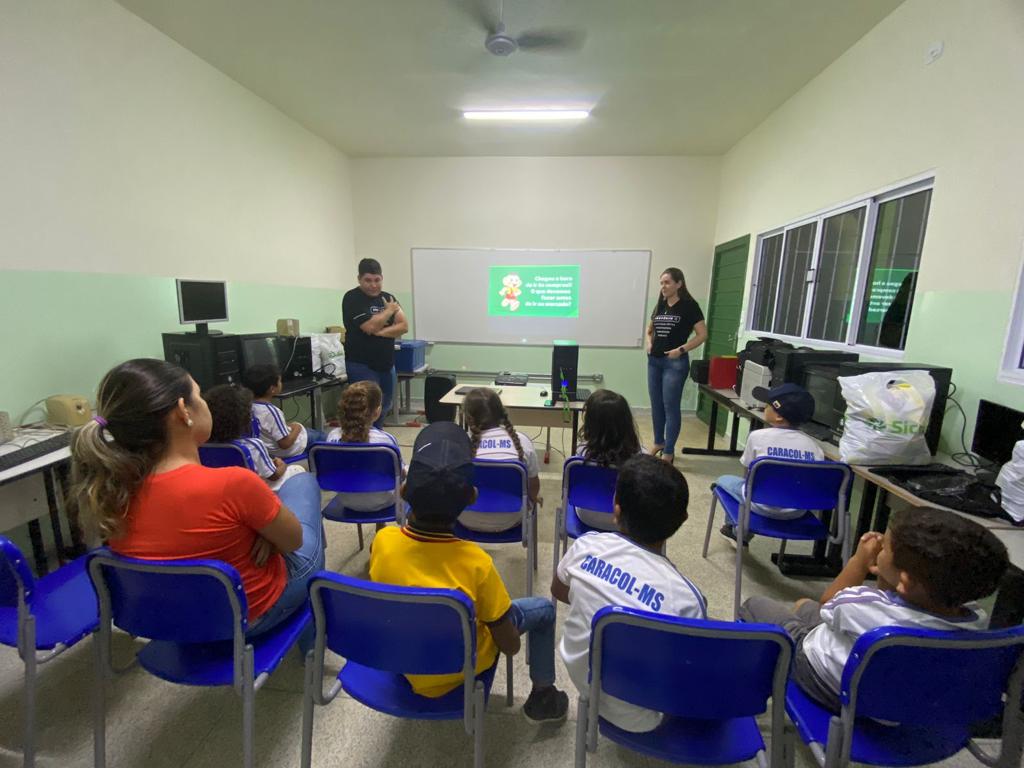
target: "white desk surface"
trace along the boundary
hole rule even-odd
[[[496,386],[484,384],[475,384],[457,383],[455,387],[450,390],[440,400],[441,404],[462,405],[463,395],[456,394],[457,389],[467,386],[479,386],[499,390],[499,395],[504,406],[508,409],[524,409],[548,411],[560,411],[567,407],[564,403],[558,402],[550,406],[545,406],[545,401],[551,399],[550,387],[540,384],[528,384],[524,386]],[[584,405],[583,401],[575,401],[567,404],[570,410],[582,411]],[[549,393],[545,396],[541,395],[542,390]]]
[[[0,472],[0,484],[6,483],[42,470],[48,467],[70,458],[70,448],[66,446]],[[18,428],[12,441],[0,445],[0,455],[11,453],[32,444],[60,434],[64,429],[44,427],[42,428]]]

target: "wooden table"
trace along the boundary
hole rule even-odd
[[[462,423],[461,410],[463,395],[456,394],[461,387],[484,386],[498,390],[503,404],[508,412],[510,421],[516,426],[532,426],[548,428],[548,451],[550,451],[550,427],[559,428],[572,427],[572,454],[576,454],[578,437],[579,417],[584,405],[582,401],[544,405],[551,399],[550,388],[540,384],[528,384],[524,386],[505,386],[479,385],[458,383],[440,399],[440,403],[458,406]]]

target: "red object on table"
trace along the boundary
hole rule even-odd
[[[720,389],[731,388],[735,386],[737,374],[737,356],[733,355],[727,356],[717,356],[712,358],[710,362],[708,385],[714,389]]]

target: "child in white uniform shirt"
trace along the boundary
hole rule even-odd
[[[761,597],[749,598],[739,610],[743,621],[773,623],[782,625],[798,644],[791,677],[810,697],[835,712],[840,712],[839,692],[844,668],[857,637],[880,626],[893,626],[939,630],[985,630],[989,619],[975,601],[994,592],[1008,566],[1007,549],[991,531],[954,513],[930,508],[908,508],[892,515],[885,535],[872,531],[863,536],[854,555],[818,602],[806,599],[791,605]],[[878,576],[875,587],[864,583],[869,573]]]
[[[740,462],[746,468],[756,459],[764,456],[803,461],[821,461],[825,458],[822,449],[814,439],[797,428],[811,419],[814,413],[815,403],[812,395],[797,384],[787,383],[770,390],[763,387],[755,387],[751,392],[757,400],[765,403],[764,416],[765,422],[770,426],[750,432]],[[715,481],[716,485],[742,503],[745,477],[733,475],[722,475]],[[766,517],[783,520],[801,518],[808,510],[788,509],[754,505],[753,510]],[[735,539],[735,533],[731,524],[727,523],[720,529],[723,535]]]
[[[518,513],[482,513],[469,510],[460,513],[459,523],[472,530],[487,532],[500,532],[514,527],[521,522],[527,504],[543,502],[538,496],[540,487],[538,458],[531,440],[525,435],[515,430],[497,393],[493,389],[477,388],[467,393],[463,400],[462,409],[470,435],[474,458],[497,460],[517,460],[525,464],[528,477],[528,499]]]
[[[252,396],[248,389],[234,385],[227,384],[215,386],[203,394],[212,417],[211,442],[232,443],[242,448],[251,458],[255,472],[265,480],[272,490],[278,490],[288,478],[307,470],[298,465],[287,465],[279,458],[272,457],[259,439],[250,437]]]
[[[674,565],[661,554],[665,542],[687,519],[688,487],[682,474],[668,463],[649,455],[637,455],[619,467],[614,516],[621,532],[590,532],[577,539],[557,566],[551,589],[553,597],[571,605],[558,650],[577,689],[583,691],[588,685],[591,621],[598,610],[611,604],[686,618],[706,618],[706,601],[697,588],[677,571]],[[624,730],[646,732],[655,729],[663,719],[661,713],[633,705],[602,692],[599,704],[600,716]]]
[[[287,423],[282,411],[271,402],[273,397],[281,393],[283,388],[280,372],[276,366],[271,364],[253,365],[244,372],[243,383],[253,394],[252,419],[255,433],[258,424],[258,437],[273,456],[290,457],[302,454],[310,443],[321,442],[325,439],[325,435],[321,430],[309,429],[297,422]]]
[[[353,443],[390,445],[399,449],[397,438],[373,425],[380,417],[382,410],[382,390],[375,382],[364,380],[349,385],[342,394],[338,406],[338,416],[341,427],[333,429],[327,434],[327,441],[334,443]],[[382,491],[361,493],[338,493],[347,508],[357,511],[370,512],[385,508],[395,503],[395,492]],[[402,474],[404,478],[405,468],[403,463]]]
[[[576,455],[601,466],[616,467],[643,450],[638,437],[636,426],[628,401],[621,395],[610,390],[598,389],[589,396],[583,407],[583,423]],[[610,515],[604,512],[578,507],[575,512],[582,522],[592,528],[611,530],[617,529]]]

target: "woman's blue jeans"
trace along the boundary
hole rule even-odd
[[[320,501],[320,489],[315,476],[310,473],[303,473],[290,478],[277,492],[282,504],[296,515],[302,528],[303,538],[301,547],[285,556],[288,576],[288,582],[278,600],[251,627],[246,636],[257,636],[271,630],[303,606],[307,599],[307,582],[312,575],[324,568],[324,553],[325,543]],[[304,653],[312,647],[313,633],[311,624],[299,639],[300,650]]]
[[[687,353],[678,358],[658,357],[648,356],[648,387],[651,404],[654,436],[654,444],[663,446],[663,454],[673,455],[680,430],[681,420],[681,400],[683,387],[689,371],[689,358]]]

